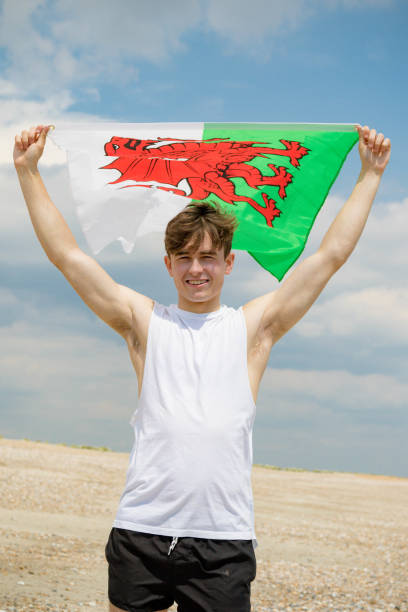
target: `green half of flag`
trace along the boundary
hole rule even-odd
[[[211,194],[199,199],[219,203],[221,207],[235,214],[239,224],[233,240],[233,248],[248,251],[254,259],[280,281],[287,271],[302,253],[312,226],[319,211],[348,154],[358,139],[358,133],[353,125],[311,124],[235,124],[205,123],[202,138],[209,147],[208,153],[219,158],[212,172],[207,173],[206,182],[214,185]]]

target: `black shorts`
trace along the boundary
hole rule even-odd
[[[112,528],[105,552],[109,567],[109,599],[112,604],[129,612],[151,612],[165,609],[177,602],[179,612],[250,612],[250,584],[256,574],[256,558],[251,540],[229,540],[183,537],[176,538],[139,532],[124,529]]]

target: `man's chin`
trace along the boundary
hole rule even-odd
[[[197,294],[197,295],[185,297],[190,301],[196,303],[205,302],[209,301],[214,297],[202,294]]]
[[[213,300],[215,296],[211,293],[203,290],[204,291],[196,291],[192,293],[183,293],[182,295],[183,299],[192,303],[200,303],[209,302]]]

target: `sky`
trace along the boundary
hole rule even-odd
[[[408,136],[406,119],[408,5],[405,0],[216,0],[89,0],[79,3],[68,0],[3,0],[0,4],[0,182],[1,188],[0,261],[0,434],[7,437],[110,447],[119,451],[129,451],[133,440],[129,420],[137,405],[137,385],[124,341],[87,309],[57,269],[47,260],[34,234],[11,160],[14,134],[36,123],[211,121],[362,123],[376,128],[392,140],[392,158],[384,176],[362,239],[344,267],[335,275],[308,314],[273,348],[258,398],[253,440],[254,462],[279,466],[408,476],[408,347],[408,290],[406,285],[408,208],[408,188],[403,160]],[[143,237],[128,256],[116,242],[95,257],[115,280],[164,303],[175,303],[176,293],[164,267],[161,234]],[[52,199],[64,215],[81,247],[90,253],[76,217],[64,154],[48,141],[40,169]],[[235,307],[278,287],[278,282],[245,253],[238,252],[235,268],[225,284],[222,302]],[[352,150],[318,217],[301,260],[316,251],[327,228],[350,193],[360,170],[357,150]]]

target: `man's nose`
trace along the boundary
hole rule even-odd
[[[203,268],[201,263],[199,259],[198,258],[194,258],[191,260],[190,269],[190,273],[196,273],[196,274],[201,272]]]

